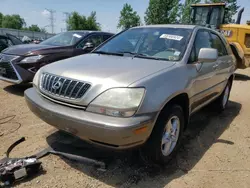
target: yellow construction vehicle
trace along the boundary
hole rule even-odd
[[[192,6],[191,23],[197,25],[201,25],[215,29],[219,30],[225,37],[229,42],[232,50],[234,54],[237,59],[237,68],[244,69],[250,66],[250,25],[246,24],[240,24],[241,20],[242,13],[244,12],[244,7],[239,11],[237,19],[235,24],[225,24],[225,17],[226,3],[214,3],[212,4],[193,4]]]

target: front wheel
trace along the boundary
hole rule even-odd
[[[155,163],[160,164],[166,164],[172,157],[176,152],[180,145],[184,126],[185,122],[184,121],[184,117],[182,108],[178,105],[175,105],[168,107],[162,111],[156,123],[152,133],[149,139],[146,144],[142,149],[143,149],[143,153],[146,157],[146,158]]]

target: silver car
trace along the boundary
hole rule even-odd
[[[204,27],[187,25],[156,25],[131,28],[118,34],[97,48],[90,54],[75,57],[48,65],[40,69],[33,81],[34,87],[25,91],[25,98],[30,109],[39,117],[52,126],[77,136],[93,144],[116,149],[126,149],[139,146],[148,158],[157,163],[166,163],[176,152],[181,143],[181,138],[192,114],[213,101],[215,110],[222,111],[227,105],[234,76],[236,61],[226,40],[217,32]]]

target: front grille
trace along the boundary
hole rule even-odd
[[[0,62],[0,76],[2,76],[9,79],[18,80],[17,73],[16,75],[15,71],[10,63],[11,62]]]
[[[83,96],[91,86],[90,84],[74,80],[66,78],[53,75],[47,73],[43,73],[45,74],[42,74],[40,86],[43,92],[61,97],[73,99],[79,99],[83,97]]]

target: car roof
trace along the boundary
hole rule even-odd
[[[149,25],[143,26],[133,27],[136,28],[173,28],[188,29],[193,29],[191,30],[198,29],[204,29],[212,31],[218,34],[220,34],[219,32],[211,28],[206,27],[198,25],[193,25],[189,24],[191,25],[185,24],[160,24],[156,25]]]
[[[183,24],[158,24],[156,25],[149,25],[143,26],[133,27],[136,28],[182,28],[193,29],[199,26],[195,25],[191,25],[185,24],[187,25]]]
[[[68,31],[66,32],[76,33],[81,35],[85,35],[93,33],[98,33],[109,34],[114,35],[114,33],[100,31],[96,31],[86,30],[70,30],[72,31]]]

